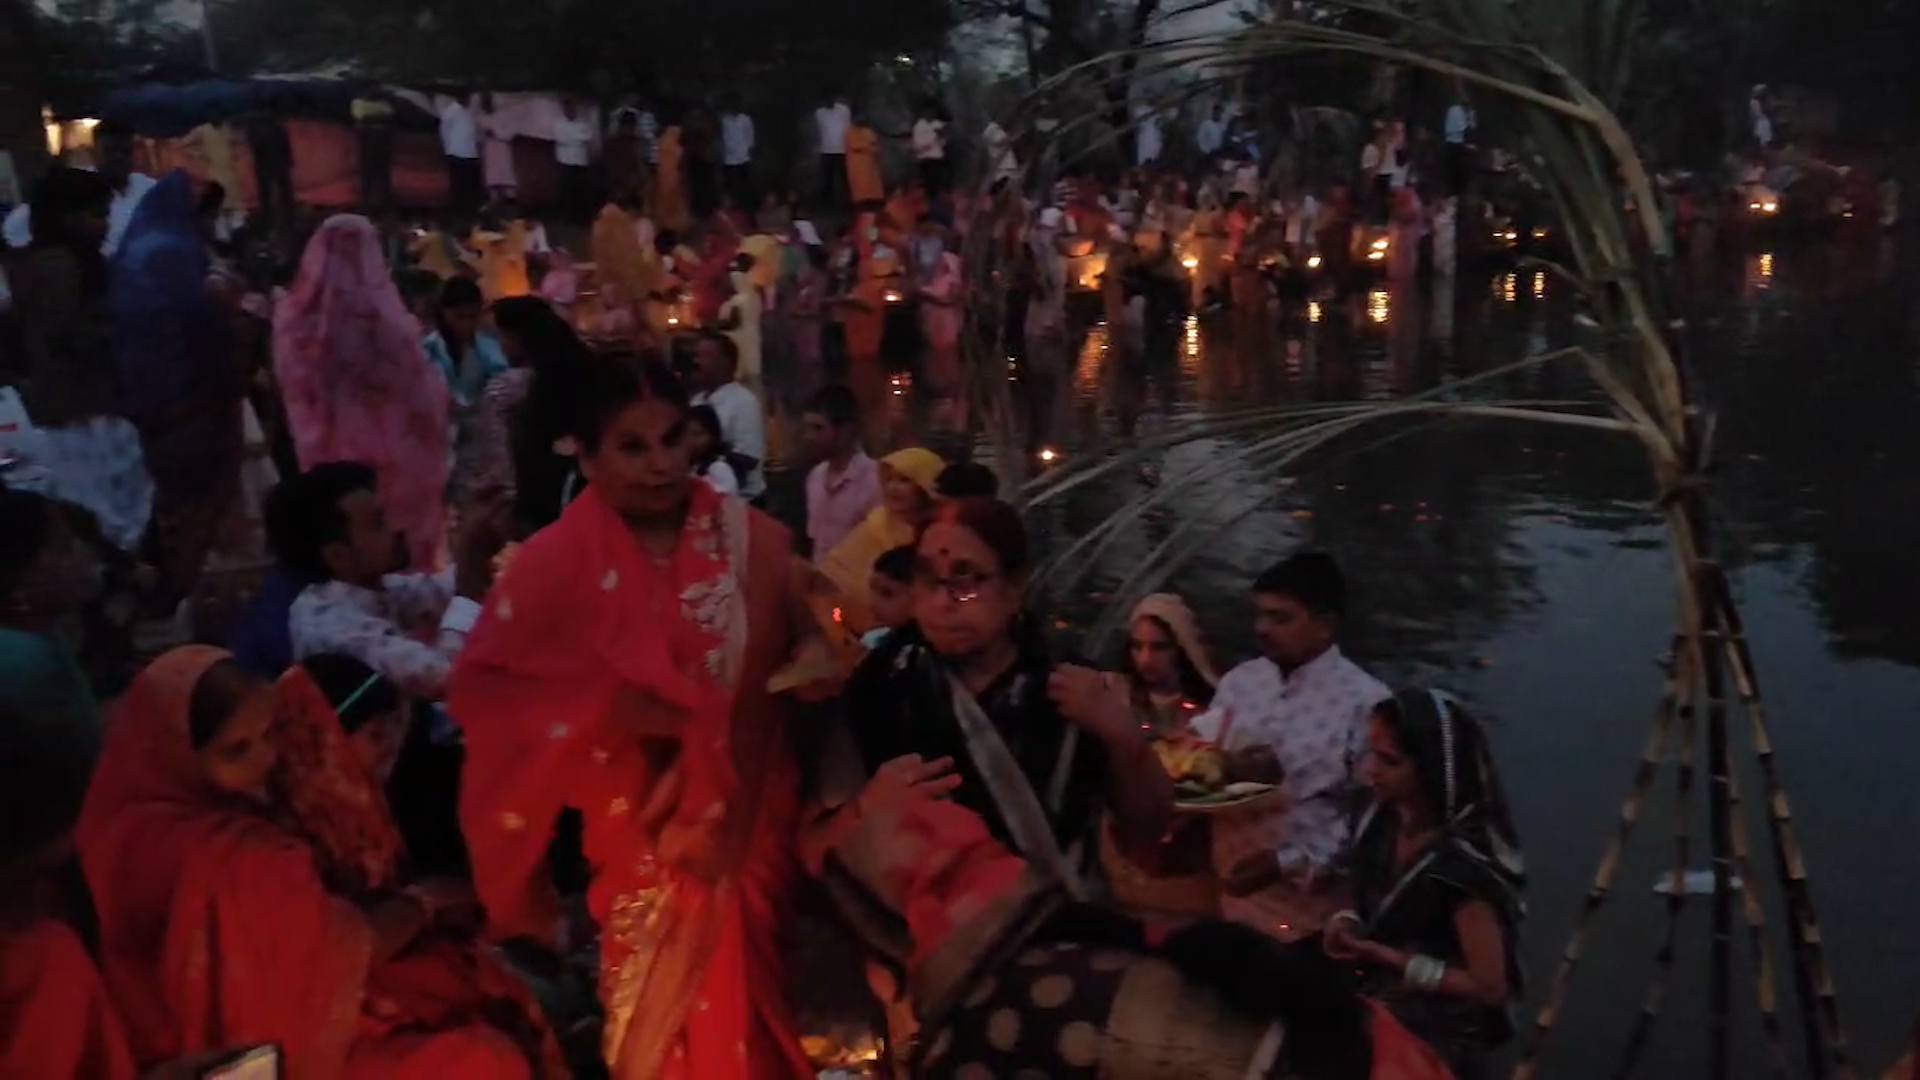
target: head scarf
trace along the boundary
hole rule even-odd
[[[912,523],[895,517],[884,504],[876,507],[831,551],[818,556],[818,565],[845,606],[845,624],[862,633],[872,627],[870,607],[870,578],[875,561],[886,552],[915,541],[915,528]],[[942,457],[930,450],[918,447],[899,450],[881,459],[881,464],[909,479],[932,499],[937,497],[937,479],[946,466]]]
[[[1483,728],[1454,697],[1438,690],[1402,690],[1381,708],[1413,767],[1428,803],[1443,826],[1446,845],[1487,872],[1500,888],[1496,906],[1506,938],[1510,985],[1516,999],[1523,988],[1515,941],[1525,914],[1526,869],[1509,807]]]
[[[189,718],[191,697],[201,678],[214,666],[232,658],[226,650],[204,645],[189,645],[169,650],[147,666],[117,705],[105,752],[94,776],[79,827],[81,839],[121,813],[134,807],[161,806],[185,810],[217,809],[231,801],[206,785],[190,741]]]
[[[138,203],[110,265],[110,305],[115,331],[119,407],[143,429],[164,421],[179,422],[182,418],[170,415],[184,403],[198,378],[230,364],[230,322],[206,288],[212,263],[201,235],[190,176],[183,170],[173,170]]]
[[[1157,593],[1143,598],[1132,611],[1130,622],[1145,618],[1152,618],[1167,628],[1177,646],[1198,675],[1210,686],[1217,687],[1219,679],[1206,651],[1193,614],[1183,599],[1173,593]]]
[[[910,480],[931,498],[937,495],[936,483],[940,474],[946,467],[946,462],[936,453],[925,448],[913,447],[896,451],[882,458],[880,462]]]
[[[335,706],[304,668],[294,664],[274,685],[276,723],[275,740],[280,757],[271,783],[275,814],[289,830],[306,838],[314,848],[321,873],[331,888],[347,896],[362,896],[391,887],[396,881],[402,845],[381,786],[352,759],[347,737]]]
[[[371,222],[359,215],[337,215],[327,220],[309,242],[293,287],[274,312],[274,362],[294,445],[303,469],[328,461],[359,461],[375,467],[387,517],[405,532],[414,567],[432,568],[444,539],[444,496],[448,473],[448,387],[424,354],[417,323],[387,271],[378,234]]]
[[[190,714],[193,690],[213,666],[231,658],[226,651],[198,644],[172,650],[147,666],[120,703],[76,833],[77,846],[100,913],[102,965],[139,1060],[168,1060],[221,1048],[234,1033],[272,1031],[294,1075],[341,1075],[355,1031],[372,957],[371,927],[358,909],[328,893],[315,875],[311,849],[270,822],[259,808],[207,785],[191,743]]]

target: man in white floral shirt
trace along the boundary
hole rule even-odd
[[[1214,864],[1223,886],[1222,915],[1288,940],[1318,934],[1327,916],[1341,905],[1325,874],[1348,842],[1359,757],[1365,750],[1367,717],[1374,707],[1391,696],[1389,689],[1343,656],[1335,641],[1347,602],[1344,578],[1330,555],[1304,552],[1278,563],[1255,581],[1256,630],[1263,656],[1237,666],[1221,680],[1210,709],[1193,723],[1195,734],[1226,747],[1229,773],[1253,777],[1276,761],[1284,774],[1281,797],[1267,807],[1213,818]]]
[[[492,564],[503,543],[505,500],[496,492],[462,514],[465,525],[455,545],[455,564],[439,573],[403,573],[406,547],[399,531],[390,525],[376,491],[374,470],[356,462],[322,463],[288,482],[298,485],[289,510],[303,519],[295,541],[277,555],[306,584],[290,609],[289,628],[295,659],[321,654],[344,654],[361,660],[415,698],[434,701],[443,697],[447,675],[476,618],[492,577]]]

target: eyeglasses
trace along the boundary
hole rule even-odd
[[[916,568],[913,578],[913,585],[919,593],[932,595],[944,590],[955,603],[969,603],[978,599],[984,589],[997,575],[968,570],[961,570],[950,576],[942,577],[929,568]]]

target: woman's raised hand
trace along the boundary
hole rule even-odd
[[[1069,664],[1062,664],[1055,667],[1048,680],[1048,696],[1064,718],[1075,725],[1098,732],[1104,723],[1127,720],[1128,712],[1127,691],[1124,679],[1111,673]]]

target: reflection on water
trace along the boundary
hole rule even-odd
[[[1535,874],[1527,961],[1542,987],[1585,890],[1652,715],[1672,612],[1672,572],[1643,454],[1623,438],[1574,429],[1483,421],[1406,424],[1336,440],[1306,460],[1275,468],[1254,431],[1222,433],[1168,447],[1146,466],[1087,485],[1036,515],[1043,543],[1080,535],[1130,501],[1158,492],[1161,500],[1090,560],[1082,595],[1064,603],[1063,618],[1080,626],[1183,529],[1205,540],[1169,584],[1192,601],[1221,661],[1249,652],[1247,582],[1270,562],[1306,544],[1334,550],[1354,580],[1350,649],[1395,682],[1434,681],[1463,691],[1500,722],[1498,740]],[[1868,1066],[1884,1065],[1920,1004],[1920,863],[1883,847],[1920,822],[1906,793],[1920,732],[1910,721],[1920,694],[1920,504],[1920,362],[1909,271],[1885,245],[1787,247],[1694,264],[1683,282],[1701,398],[1718,416],[1720,545],[1744,603],[1855,1049]],[[1134,347],[1096,325],[1077,347],[1069,404],[1040,442],[1080,461],[1109,447],[1261,404],[1388,398],[1497,368],[1565,342],[1572,331],[1569,290],[1552,288],[1544,270],[1525,269],[1425,291],[1380,289],[1267,314],[1192,318]],[[1668,807],[1655,800],[1574,988],[1545,1065],[1546,1076],[1606,1076],[1640,1001],[1662,915],[1648,887],[1670,856]],[[1704,1075],[1705,903],[1687,914],[1687,942],[1645,1075]],[[1579,370],[1563,365],[1503,374],[1474,392],[1501,397],[1563,400],[1596,396]],[[1737,1028],[1751,1076],[1763,1068],[1750,1015]],[[1117,659],[1117,641],[1086,646]]]

